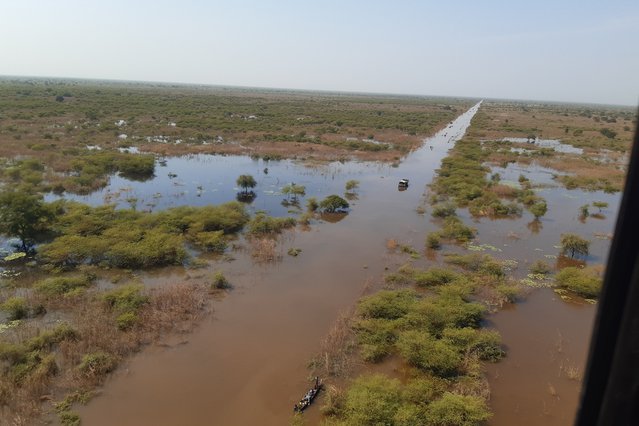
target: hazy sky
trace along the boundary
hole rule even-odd
[[[308,89],[568,101],[637,105],[639,101],[639,1],[505,0],[432,1],[390,0],[243,1],[83,0],[0,0],[0,75],[75,77]]]

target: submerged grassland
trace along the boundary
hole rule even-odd
[[[603,190],[609,192],[620,191],[624,182],[630,146],[637,120],[636,111],[631,108],[594,106],[485,102],[475,117],[467,135],[467,139],[485,142],[489,152],[487,163],[504,166],[509,163],[534,164],[556,170],[556,180],[568,189]],[[560,142],[568,150],[556,149],[544,145],[543,140]]]

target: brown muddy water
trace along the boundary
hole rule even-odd
[[[281,425],[289,423],[293,405],[309,387],[307,364],[320,347],[320,343],[339,314],[352,306],[368,285],[380,282],[386,268],[397,268],[407,258],[387,252],[386,241],[391,238],[423,251],[425,234],[438,228],[428,214],[420,215],[414,210],[424,202],[424,189],[454,141],[462,136],[479,104],[430,139],[396,168],[370,163],[348,163],[309,168],[291,161],[266,163],[239,157],[194,157],[184,170],[168,159],[168,167],[184,178],[180,186],[168,181],[165,186],[148,183],[124,183],[143,200],[152,190],[157,203],[211,202],[240,174],[270,170],[258,180],[257,197],[252,207],[283,215],[292,213],[281,207],[278,186],[293,181],[307,186],[307,194],[322,197],[332,193],[342,193],[346,179],[359,179],[360,187],[349,214],[335,223],[324,221],[313,224],[309,231],[296,230],[286,235],[280,244],[281,261],[265,265],[255,264],[248,250],[234,250],[232,262],[214,262],[213,269],[222,269],[235,287],[223,300],[214,302],[214,314],[189,335],[175,336],[136,355],[108,380],[99,396],[83,407],[75,407],[86,425],[211,425]],[[525,301],[491,316],[487,324],[499,329],[509,353],[505,360],[488,368],[496,425],[567,424],[574,412],[580,381],[566,378],[566,371],[582,370],[594,311],[593,305],[565,302],[548,289],[533,289]],[[619,197],[544,188],[550,210],[541,225],[531,230],[529,213],[514,221],[479,221],[474,224],[479,230],[479,244],[488,244],[492,254],[501,259],[518,259],[519,267],[513,272],[524,278],[529,263],[539,258],[554,262],[560,233],[569,231],[590,235],[611,233]],[[577,220],[577,211],[585,196],[611,202],[602,219]],[[156,273],[142,276],[151,286],[186,279],[190,272],[172,269],[164,277]],[[589,263],[603,263],[610,241],[594,238]],[[319,422],[318,404],[314,404],[305,414],[311,425]],[[411,184],[407,191],[398,191],[398,178],[410,178]],[[105,194],[118,192],[117,184],[105,190],[93,203],[100,203]],[[290,247],[303,249],[299,257],[285,255]],[[537,170],[525,170],[534,182]],[[150,184],[152,189],[139,189]]]

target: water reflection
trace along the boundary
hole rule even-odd
[[[332,223],[336,223],[339,222],[348,216],[348,212],[335,212],[331,213],[322,213],[319,215],[320,219],[326,222]]]
[[[236,194],[236,200],[240,202],[249,204],[253,202],[257,196],[255,192],[253,191],[241,191]]]

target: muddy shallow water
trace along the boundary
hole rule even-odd
[[[425,234],[438,228],[428,214],[420,215],[414,210],[424,202],[424,189],[455,139],[462,136],[478,105],[424,143],[423,147],[411,154],[396,168],[374,163],[339,163],[310,167],[291,161],[266,162],[243,157],[193,156],[167,160],[167,166],[156,169],[156,179],[149,182],[131,182],[115,178],[106,190],[78,199],[97,205],[123,188],[135,195],[117,198],[123,207],[129,207],[126,198],[137,198],[137,207],[157,209],[182,204],[198,205],[228,201],[235,198],[234,181],[239,174],[252,173],[258,182],[252,209],[262,209],[276,215],[290,214],[278,191],[290,181],[307,186],[307,197],[344,193],[344,183],[351,178],[361,182],[349,214],[335,223],[324,221],[313,224],[309,231],[297,230],[286,234],[281,243],[282,260],[273,264],[256,265],[246,250],[232,251],[235,261],[213,264],[230,278],[235,288],[221,301],[214,303],[214,314],[191,334],[167,339],[168,345],[151,346],[133,358],[108,380],[100,395],[84,407],[76,407],[86,425],[260,424],[287,425],[294,405],[309,385],[307,364],[339,313],[353,306],[368,284],[380,281],[386,267],[393,269],[406,259],[388,252],[385,240],[392,238],[423,251]],[[489,325],[500,329],[509,352],[506,360],[488,368],[496,424],[546,424],[557,417],[565,425],[574,410],[579,381],[557,378],[559,366],[582,365],[595,307],[565,303],[549,289],[534,289],[526,301],[490,317]],[[527,224],[533,220],[527,212],[520,219],[493,221],[485,218],[473,224],[479,231],[479,243],[492,244],[497,258],[521,260],[517,275],[525,276],[527,263],[543,257],[553,264],[560,232],[578,232],[586,235],[611,233],[619,197],[549,188],[543,195],[549,200],[549,212],[534,232]],[[583,224],[575,217],[584,197],[611,202],[603,219],[588,219]],[[604,263],[609,240],[592,238],[590,263]],[[154,274],[141,275],[151,285],[184,279],[187,273],[177,268],[165,277]],[[318,403],[305,414],[312,423],[318,421]],[[409,178],[411,183],[407,191],[398,191],[398,179]],[[298,258],[285,255],[290,247],[303,249]],[[558,336],[563,352],[555,353]],[[178,175],[169,179],[169,171]]]

